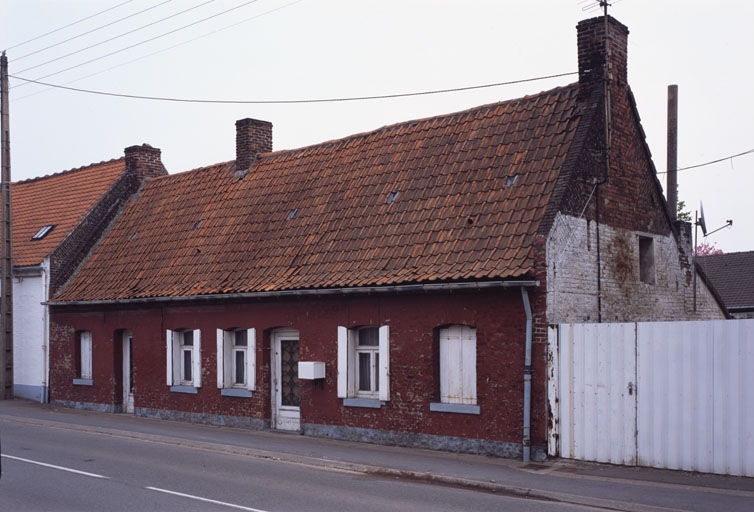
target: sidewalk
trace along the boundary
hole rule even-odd
[[[354,472],[378,477],[408,479],[435,484],[477,489],[483,491],[624,511],[695,510],[754,510],[754,478],[747,478],[599,464],[565,460],[549,460],[545,462],[525,464],[518,460],[376,445],[309,437],[295,434],[210,426],[77,410],[20,400],[0,401],[0,425],[7,421],[43,425],[191,447],[304,465],[327,470]]]

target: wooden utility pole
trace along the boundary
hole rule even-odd
[[[0,143],[1,149],[0,212],[1,218],[0,241],[0,263],[2,267],[2,275],[0,286],[0,366],[3,387],[0,391],[0,399],[13,399],[13,310],[12,255],[11,222],[11,176],[10,153],[8,82],[8,61],[4,50],[0,58]]]

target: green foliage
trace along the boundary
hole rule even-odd
[[[685,202],[686,201],[680,200],[677,203],[677,219],[683,221],[688,222],[692,222],[692,217],[690,212],[684,211],[686,207]]]

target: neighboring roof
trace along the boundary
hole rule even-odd
[[[580,121],[577,83],[520,99],[484,106],[457,113],[398,124],[306,148],[261,154],[247,175],[236,173],[233,161],[152,180],[145,185],[100,246],[56,301],[98,301],[295,290],[523,278],[531,276],[535,262],[535,236]]]
[[[732,312],[744,309],[754,310],[754,251],[703,256],[697,257],[697,263],[722,299],[727,309]]]
[[[125,172],[125,159],[121,158],[34,179],[13,183],[11,189],[13,248],[13,267],[32,266],[38,265],[59,246],[103,196]],[[31,239],[42,227],[55,226],[47,235],[37,240]]]

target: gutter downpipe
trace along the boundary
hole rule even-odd
[[[521,291],[526,317],[526,332],[525,355],[524,378],[524,385],[523,438],[522,442],[523,446],[523,463],[529,463],[531,454],[531,440],[530,436],[531,414],[531,391],[532,367],[531,363],[532,347],[532,324],[533,326],[532,313],[527,288],[522,286]]]

